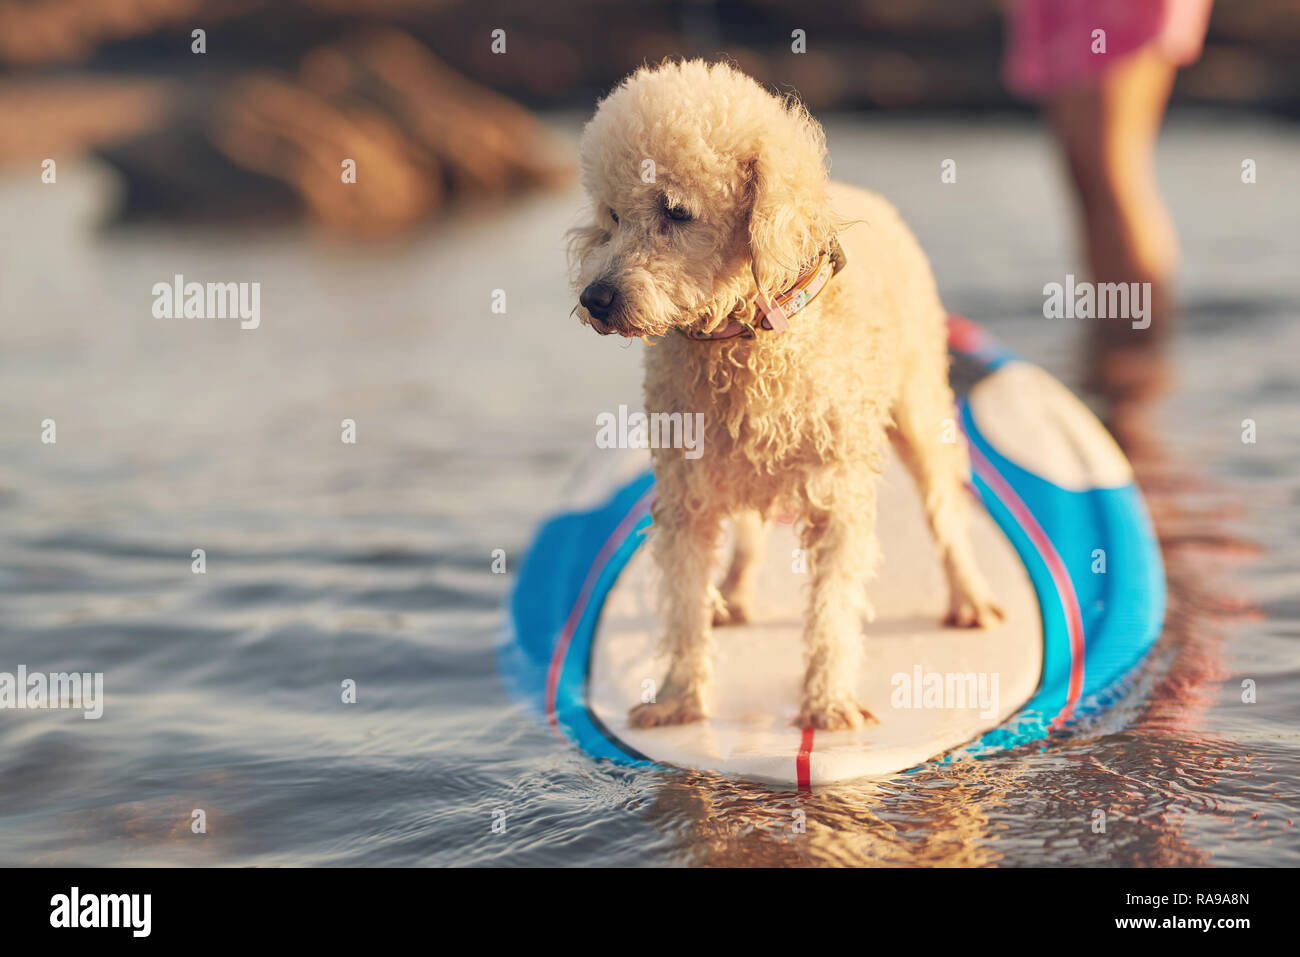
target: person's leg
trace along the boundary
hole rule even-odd
[[[1177,68],[1153,48],[1134,53],[1100,75],[1097,85],[1057,95],[1048,108],[1052,125],[1065,154],[1081,206],[1088,260],[1094,282],[1151,283],[1151,327],[1137,330],[1124,320],[1094,320],[1089,332],[1091,384],[1113,399],[1123,400],[1160,383],[1151,381],[1151,365],[1139,359],[1168,336],[1173,316],[1172,282],[1178,259],[1177,235],[1156,183],[1154,165],[1156,139]]]

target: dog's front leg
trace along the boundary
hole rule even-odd
[[[662,485],[654,510],[652,548],[661,578],[664,632],[662,647],[670,660],[668,675],[652,700],[632,708],[628,717],[631,725],[639,728],[694,722],[708,716],[712,681],[712,613],[711,580],[716,543],[720,531],[721,515],[716,512],[688,511],[682,504],[687,498]]]
[[[864,582],[874,573],[877,556],[875,533],[875,474],[854,474],[845,480],[857,494],[828,508],[811,510],[803,527],[802,542],[811,566],[812,586],[805,622],[805,674],[797,726],[831,730],[855,729],[876,719],[859,703],[855,690],[862,656],[863,620],[868,608]]]

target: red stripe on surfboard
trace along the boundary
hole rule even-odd
[[[954,313],[949,315],[947,321],[948,345],[957,351],[972,354],[981,351],[989,346],[990,342],[988,335],[976,324],[963,316]]]
[[[799,792],[809,793],[811,789],[810,760],[814,742],[815,728],[807,727],[802,730],[802,735],[800,749],[796,757],[796,774]]]
[[[1066,614],[1071,661],[1070,674],[1065,705],[1049,723],[1049,727],[1058,728],[1069,720],[1081,695],[1084,677],[1085,640],[1080,607],[1072,582],[1062,560],[1051,541],[1028,508],[987,459],[972,442],[968,442],[973,467],[997,497],[1012,513],[1038,550],[1049,570]]]
[[[576,627],[585,612],[595,585],[607,564],[657,498],[656,490],[652,485],[632,507],[603,545],[595,558],[559,638],[548,669],[545,702],[547,721],[556,735],[563,741],[564,737],[559,728],[556,710],[559,680]]]

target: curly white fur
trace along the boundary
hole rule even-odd
[[[630,720],[640,726],[692,721],[709,714],[712,625],[746,620],[765,519],[779,509],[797,514],[813,580],[805,625],[806,666],[799,725],[850,729],[871,718],[855,697],[868,580],[878,559],[874,532],[876,488],[891,438],[918,483],[950,583],[950,622],[962,626],[988,626],[1002,617],[969,551],[965,483],[970,470],[965,444],[942,441],[955,409],[947,378],[945,315],[925,255],[892,206],[873,194],[828,181],[823,130],[799,103],[766,93],[755,81],[727,65],[687,60],[638,70],[604,99],[583,133],[581,175],[592,202],[592,222],[570,233],[572,273],[578,291],[599,282],[618,295],[603,320],[580,306],[579,317],[601,333],[661,338],[646,351],[646,411],[705,411],[706,455],[692,461],[673,448],[653,452],[659,498],[654,511],[653,549],[663,577],[664,645],[671,667],[656,701],[633,709]],[[760,331],[755,338],[698,342],[673,333],[674,327],[713,331],[733,316],[753,320],[758,287],[772,297],[795,283],[837,234],[848,264],[784,332]],[[716,543],[726,516],[737,521],[736,553],[720,593],[711,584]]]

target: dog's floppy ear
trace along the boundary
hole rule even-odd
[[[772,299],[796,283],[801,273],[814,263],[835,230],[829,202],[824,135],[820,126],[798,102],[782,105],[782,121],[765,130],[755,147],[749,170],[750,195],[749,240],[754,275],[760,292]]]

